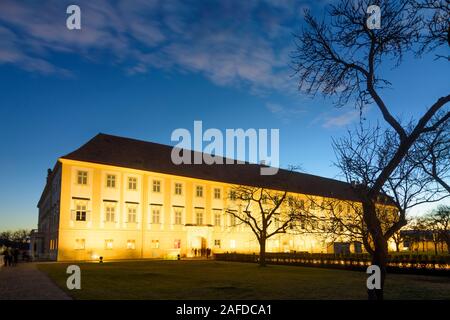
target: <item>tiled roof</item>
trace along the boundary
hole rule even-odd
[[[104,134],[99,134],[78,149],[62,157],[62,159],[67,159],[122,167],[167,174],[228,183],[238,185],[243,185],[268,188],[278,190],[310,195],[322,196],[346,200],[353,200],[357,199],[349,183],[323,177],[280,169],[276,175],[260,175],[261,165],[247,163],[243,164],[221,164],[183,164],[177,165],[172,162],[171,155],[173,147],[166,145]],[[194,151],[184,150],[190,152],[193,160]]]

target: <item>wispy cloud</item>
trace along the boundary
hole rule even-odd
[[[360,114],[359,110],[351,109],[353,110],[338,109],[339,113],[340,114],[328,114],[322,115],[317,119],[321,119],[322,123],[322,127],[329,129],[334,128],[338,128],[347,126],[352,123],[359,119],[360,115]]]
[[[298,118],[306,113],[306,110],[302,108],[298,107],[289,107],[276,103],[275,103],[270,102],[265,105],[266,109],[270,111],[273,114],[284,122],[289,122]]]
[[[233,86],[246,86],[251,91],[260,93],[269,90],[293,90],[295,85],[290,77],[289,58],[292,42],[291,32],[298,27],[299,20],[298,11],[306,5],[300,1],[289,0],[243,1],[238,0],[205,2],[174,0],[119,0],[115,2],[82,0],[77,2],[82,11],[82,31],[68,31],[65,26],[66,16],[64,2],[57,0],[41,2],[20,2],[9,0],[1,0],[0,5],[1,40],[0,45],[0,63],[13,64],[29,71],[45,73],[67,73],[68,71],[54,63],[49,57],[60,52],[79,55],[97,63],[104,63],[102,57],[107,54],[113,58],[107,61],[119,66],[129,73],[144,73],[156,68],[199,73],[218,85]]]

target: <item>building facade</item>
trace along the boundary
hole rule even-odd
[[[247,225],[236,225],[232,216],[226,213],[227,209],[239,206],[230,194],[236,185],[251,185],[277,190],[288,175],[295,178],[288,187],[290,192],[298,196],[336,197],[340,199],[351,200],[350,185],[339,181],[281,170],[274,176],[259,176],[259,165],[175,165],[170,161],[171,147],[137,140],[99,134],[79,149],[59,159],[53,169],[49,170],[46,185],[38,204],[39,212],[38,229],[35,233],[35,258],[63,261],[108,259],[172,258],[197,255],[209,249],[213,252],[259,252],[259,246],[255,236]],[[288,232],[268,239],[267,252],[329,252],[336,247],[315,236]]]

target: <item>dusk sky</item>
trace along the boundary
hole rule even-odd
[[[301,29],[304,9],[311,9],[314,14],[321,16],[328,1],[267,0],[263,1],[103,1],[20,1],[0,0],[0,132],[1,136],[0,165],[2,180],[0,187],[0,230],[37,227],[37,203],[45,183],[47,168],[53,167],[57,158],[74,150],[100,132],[173,145],[170,139],[172,131],[178,127],[192,130],[194,120],[202,120],[204,128],[280,129],[280,166],[300,165],[304,172],[327,177],[342,179],[333,164],[335,158],[331,145],[331,137],[340,137],[359,122],[359,112],[352,104],[337,110],[330,101],[320,97],[312,98],[297,90],[290,57],[294,49],[293,34]],[[430,56],[418,59],[407,54],[403,63],[398,69],[387,63],[382,71],[393,86],[381,92],[397,117],[406,121],[419,115],[437,98],[447,93],[450,81],[449,63]],[[66,25],[66,9],[72,3],[81,7],[82,30],[67,30]],[[379,112],[373,105],[365,110],[364,116],[369,122],[383,121]]]

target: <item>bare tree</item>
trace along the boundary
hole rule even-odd
[[[424,27],[427,31],[423,36],[421,41],[422,45],[418,53],[420,53],[432,51],[438,47],[447,45],[450,46],[450,5],[448,0],[416,0],[413,4],[416,9],[422,12],[424,16],[423,20]],[[436,55],[450,60],[450,56],[444,57],[446,56]]]
[[[287,191],[275,191],[264,188],[245,186],[239,186],[232,189],[230,193],[231,200],[235,201],[237,205],[232,205],[227,208],[226,212],[236,219],[239,224],[243,224],[249,227],[257,238],[260,247],[259,260],[260,266],[266,266],[266,244],[267,240],[277,234],[281,234],[286,233],[299,218],[298,213],[294,211],[294,207],[289,204]]]
[[[393,234],[392,238],[395,244],[396,248],[396,252],[400,252],[400,246],[403,241],[404,241],[404,237],[402,232],[401,231],[400,229]]]
[[[404,158],[388,178],[375,199],[366,198],[368,193],[377,181],[379,176],[398,148],[400,142],[398,136],[390,129],[382,129],[378,126],[372,129],[359,128],[354,131],[350,131],[347,137],[334,140],[333,145],[337,158],[336,164],[348,181],[359,181],[354,186],[354,190],[361,202],[362,211],[361,224],[367,238],[363,242],[367,251],[372,255],[372,263],[378,265],[382,271],[382,282],[385,276],[388,250],[388,242],[406,223],[406,214],[409,209],[424,203],[436,202],[450,196],[432,177],[425,173],[417,163],[408,161],[408,156]],[[376,220],[379,234],[374,234],[369,225],[372,220]],[[380,254],[380,244],[377,240],[383,243],[382,251]],[[374,212],[369,211],[373,205]]]
[[[437,208],[420,219],[424,223],[426,227],[429,231],[433,232],[433,240],[435,247],[435,251],[437,255],[437,247],[438,243],[442,241],[446,243],[448,253],[450,253],[450,206],[441,205],[437,207]]]
[[[447,120],[434,131],[421,135],[414,145],[409,153],[408,160],[414,162],[422,168],[422,170],[438,182],[444,188],[450,193],[450,186],[448,182],[450,179],[450,120]],[[442,117],[439,115],[438,119]]]
[[[330,5],[327,20],[318,21],[309,12],[305,12],[306,27],[296,36],[297,48],[293,57],[294,68],[299,78],[299,89],[313,95],[319,93],[336,98],[337,105],[342,106],[354,100],[361,111],[367,104],[375,104],[386,123],[395,133],[397,142],[394,149],[389,152],[374,172],[367,172],[370,176],[370,181],[355,189],[362,205],[363,218],[371,240],[372,263],[380,267],[382,274],[382,288],[384,284],[388,250],[387,241],[396,232],[407,223],[405,212],[399,202],[398,207],[398,219],[385,231],[376,211],[378,197],[385,189],[398,187],[400,192],[403,178],[393,179],[412,146],[422,134],[434,131],[450,118],[450,111],[444,111],[442,117],[430,124],[430,120],[450,102],[450,94],[439,98],[427,105],[425,113],[415,123],[404,125],[392,113],[392,109],[380,95],[380,90],[391,84],[379,74],[380,66],[386,59],[392,60],[398,65],[402,62],[403,54],[414,50],[415,43],[423,39],[429,34],[423,29],[424,21],[419,8],[415,7],[413,1],[394,1],[342,0],[336,5]],[[381,29],[370,29],[367,24],[367,8],[373,4],[378,4],[381,10],[383,22]],[[383,290],[369,290],[369,299],[383,299]],[[404,163],[402,170],[409,170]],[[370,159],[364,160],[370,164]]]

